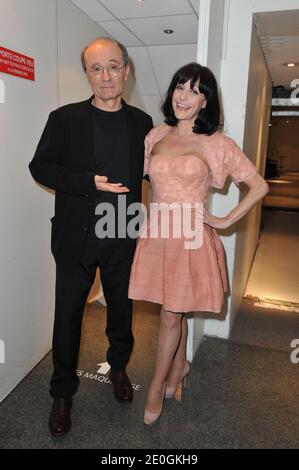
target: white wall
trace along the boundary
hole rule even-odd
[[[247,107],[246,111],[243,149],[246,154],[257,167],[261,175],[264,176],[265,165],[267,154],[267,148],[272,99],[272,83],[259,39],[254,25],[252,29],[251,48],[247,97]],[[262,201],[237,225],[237,230],[236,246],[233,276],[232,306],[230,320],[231,325],[240,306],[242,297],[246,286],[258,240],[259,233]]]
[[[52,325],[53,297],[53,265],[49,255],[50,233],[49,219],[53,201],[49,194],[39,189],[31,178],[28,169],[28,164],[31,159],[48,111],[58,105],[57,84],[56,4],[50,0],[25,0],[0,0],[0,16],[1,45],[34,58],[36,70],[36,81],[32,82],[16,77],[0,74],[5,86],[5,104],[0,104],[0,123],[1,161],[2,169],[0,179],[2,229],[0,233],[1,258],[0,271],[1,308],[0,327],[0,337],[5,343],[6,363],[0,366],[0,400],[4,398],[30,370],[50,350],[50,333]]]
[[[225,33],[224,29],[226,13],[225,0],[199,0],[199,19],[198,36],[197,61],[201,64],[210,68],[214,73],[218,83],[220,83],[221,69],[222,62],[221,60],[223,51],[222,44]],[[199,347],[205,333],[205,330],[208,324],[211,314],[207,312],[197,312],[192,315],[188,322],[189,328],[187,347],[187,359],[191,360]],[[210,193],[207,202],[208,209],[213,213],[213,200],[212,193]],[[219,323],[219,319],[224,319],[226,315],[222,314],[212,315],[212,317],[217,318],[217,326]],[[222,309],[224,313],[228,310],[226,304]]]
[[[291,10],[299,8],[298,0],[253,0],[228,0],[227,29],[226,41],[223,48],[225,52],[222,60],[220,84],[225,116],[225,131],[243,148],[245,122],[247,102],[247,92],[250,56],[250,50],[253,12]],[[218,193],[213,196],[213,212],[217,215],[223,215],[230,211],[239,201],[239,189],[231,184],[227,193],[223,195]],[[205,334],[218,337],[228,338],[231,326],[231,321],[235,313],[228,304],[228,314],[221,321],[210,319],[205,322]],[[228,260],[228,270],[231,287],[234,276],[234,267],[236,251],[236,233],[229,232],[221,237],[224,245]],[[237,286],[236,295],[233,291],[234,305],[239,305],[241,295],[240,286]]]
[[[162,101],[175,71],[182,66],[188,63],[196,60],[196,54],[197,44],[178,44],[174,45],[141,47],[129,47],[128,51],[132,64],[132,72],[127,84],[125,95],[125,99],[132,105],[139,107],[152,116],[155,125],[162,124],[163,118],[160,109]]]
[[[68,103],[80,101],[89,98],[93,93],[90,88],[81,64],[81,52],[86,45],[97,37],[103,36],[107,37],[107,33],[95,22],[93,21],[79,9],[67,0],[57,0],[57,13],[58,57],[59,85],[58,90],[59,104],[63,105]]]
[[[66,0],[58,0],[58,13],[63,15],[63,23],[57,21],[56,0],[0,0],[0,45],[35,58],[36,80],[33,82],[1,73],[0,77],[5,88],[5,103],[0,104],[0,147],[2,169],[0,179],[0,206],[2,221],[0,237],[1,254],[0,275],[0,295],[1,301],[0,338],[5,344],[5,364],[0,364],[0,401],[10,392],[51,348],[52,327],[54,306],[54,264],[50,251],[50,218],[53,214],[53,195],[39,187],[32,179],[28,168],[49,112],[70,99],[77,101],[90,94],[88,87],[84,88],[81,78],[75,79],[77,71],[79,76],[81,45],[87,43],[93,34],[97,36],[102,34],[102,30]],[[72,80],[66,81],[66,68],[63,68],[59,82],[58,62],[67,58],[68,69],[72,74]],[[57,40],[57,25],[58,30],[59,44]]]

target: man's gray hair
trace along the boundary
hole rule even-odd
[[[114,39],[107,37],[101,37],[94,40],[86,46],[83,50],[81,54],[81,61],[83,69],[86,73],[85,56],[86,50],[93,44],[99,41],[104,40],[109,41],[117,45],[120,49],[122,53],[123,57],[124,64],[127,65],[129,61],[129,58],[127,50],[125,46],[121,43]]]

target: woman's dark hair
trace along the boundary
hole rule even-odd
[[[165,118],[165,123],[171,126],[177,126],[178,120],[175,116],[172,104],[172,99],[175,88],[179,84],[183,84],[190,80],[191,90],[198,81],[199,83],[199,91],[204,94],[207,100],[206,107],[200,110],[194,123],[193,132],[197,134],[202,134],[211,135],[222,126],[220,119],[220,108],[217,82],[214,75],[209,68],[202,66],[198,63],[192,62],[182,67],[175,73],[169,86],[165,100],[161,108],[163,114]]]

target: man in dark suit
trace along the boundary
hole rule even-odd
[[[133,348],[133,337],[131,329],[132,303],[127,296],[130,271],[136,240],[117,232],[110,238],[105,237],[104,231],[99,208],[101,204],[110,205],[116,212],[116,219],[108,222],[119,224],[117,214],[119,197],[126,208],[132,203],[140,202],[143,168],[144,138],[152,127],[152,118],[140,110],[125,103],[122,99],[123,88],[129,73],[128,56],[124,45],[107,38],[99,38],[84,48],[81,58],[83,67],[94,94],[89,100],[64,106],[51,113],[29,168],[34,179],[43,185],[56,191],[55,200],[55,215],[52,219],[51,247],[56,263],[56,296],[53,338],[53,359],[54,369],[50,384],[50,393],[54,399],[49,420],[50,432],[57,437],[68,432],[71,426],[72,397],[78,388],[79,381],[76,372],[79,351],[83,311],[91,287],[95,279],[96,267],[100,267],[102,285],[107,305],[107,325],[106,332],[109,342],[107,359],[111,367],[110,374],[115,397],[122,402],[132,402],[133,390],[125,369]]]

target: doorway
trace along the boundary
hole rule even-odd
[[[269,186],[269,192],[264,199],[261,208],[261,223],[258,243],[245,291],[241,308],[234,325],[231,335],[232,340],[288,351],[292,340],[299,337],[299,270],[298,266],[299,252],[299,156],[298,147],[299,117],[299,101],[296,97],[299,72],[298,50],[299,42],[298,28],[294,27],[299,21],[299,10],[290,11],[259,13],[254,16],[254,23],[256,32],[273,87],[272,94],[271,112],[266,150],[266,162],[264,174]]]

